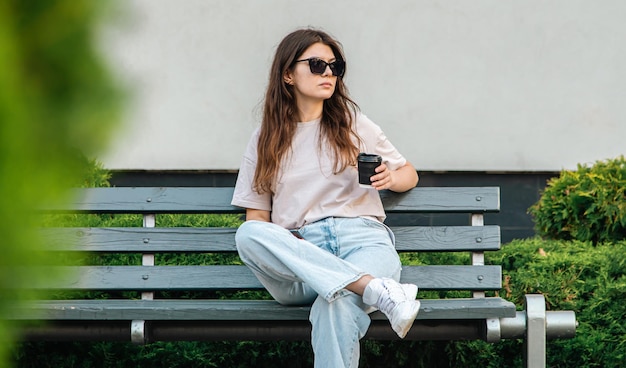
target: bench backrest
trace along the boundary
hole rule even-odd
[[[59,251],[115,253],[142,253],[142,265],[116,266],[75,266],[61,278],[51,280],[32,287],[52,289],[97,290],[134,290],[144,292],[143,297],[150,300],[153,291],[166,290],[197,290],[262,289],[261,285],[245,266],[229,265],[212,266],[198,265],[159,266],[154,263],[154,253],[236,253],[234,238],[235,228],[198,228],[194,227],[164,228],[155,227],[156,217],[161,214],[242,214],[244,210],[230,205],[233,188],[123,188],[77,189],[69,203],[44,208],[49,212],[116,214],[127,213],[144,215],[144,227],[106,228],[44,228],[43,234],[51,248]],[[387,214],[467,213],[472,217],[467,226],[391,226],[396,236],[396,243],[398,252],[471,252],[471,262],[465,265],[404,266],[402,277],[404,281],[418,283],[421,290],[471,290],[476,297],[484,296],[484,291],[501,289],[501,266],[484,266],[484,252],[500,249],[500,230],[498,226],[484,226],[483,214],[500,210],[500,196],[498,187],[455,187],[433,188],[414,188],[406,193],[381,192]]]

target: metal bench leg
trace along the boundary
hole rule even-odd
[[[534,294],[525,296],[526,320],[525,360],[527,368],[545,368],[546,364],[546,314],[545,299],[543,295],[537,295]]]
[[[131,339],[132,343],[140,345],[144,345],[145,343],[145,321],[143,320],[133,320],[131,323]]]

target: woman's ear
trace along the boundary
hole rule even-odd
[[[285,71],[283,78],[284,82],[289,85],[294,85],[293,79],[291,71],[287,70],[288,71]]]

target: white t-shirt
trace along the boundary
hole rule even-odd
[[[292,151],[283,162],[280,167],[274,193],[259,194],[253,190],[253,182],[257,159],[257,148],[259,129],[256,130],[249,142],[241,164],[231,204],[240,207],[271,211],[271,222],[290,229],[297,228],[327,217],[368,217],[384,221],[385,213],[377,190],[358,186],[358,174],[356,166],[349,166],[341,173],[333,174],[334,162],[331,151],[322,143],[320,152],[319,137],[320,119],[312,121],[299,123],[292,142]],[[362,141],[360,152],[382,155],[383,161],[391,171],[406,165],[406,160],[389,141],[379,126],[362,114],[356,114],[356,131]]]

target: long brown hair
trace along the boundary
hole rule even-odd
[[[263,116],[257,148],[258,158],[253,184],[256,191],[260,193],[271,192],[282,161],[290,151],[293,137],[295,133],[299,117],[293,86],[284,82],[284,74],[294,67],[296,60],[313,44],[322,43],[330,47],[336,59],[345,61],[341,46],[338,42],[323,31],[311,29],[302,29],[291,33],[282,40],[277,49],[271,68],[264,104]],[[320,142],[326,141],[334,156],[334,174],[339,173],[354,164],[359,151],[357,144],[360,140],[353,127],[353,117],[358,109],[357,104],[350,98],[342,77],[337,77],[335,90],[332,96],[324,101],[320,133]]]

